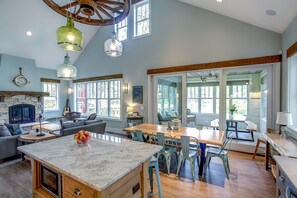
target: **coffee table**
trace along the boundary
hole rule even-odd
[[[52,133],[56,131],[57,131],[61,130],[61,126],[58,124],[50,123],[46,123],[48,124],[41,124],[41,130],[44,130],[49,132]],[[34,129],[39,129],[40,131],[40,125],[38,124],[39,125],[35,125],[31,128]]]
[[[30,134],[25,134],[20,136],[18,139],[18,140],[21,144],[22,145],[23,145],[39,142],[52,139],[56,138],[56,136],[48,133],[43,133],[46,135],[42,136],[37,136],[38,133],[28,133]],[[21,156],[24,161],[24,155],[25,154],[21,153]]]

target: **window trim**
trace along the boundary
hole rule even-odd
[[[57,104],[55,109],[51,109],[47,110],[45,108],[45,103],[44,99],[47,97],[55,97],[53,96],[44,96],[43,99],[43,108],[44,112],[57,112],[61,110],[60,107],[60,100],[59,96],[60,84],[56,82],[42,82],[42,89],[45,93],[44,84],[52,84],[56,85],[56,94],[55,99],[56,97],[56,102]]]
[[[152,17],[152,11],[151,0],[145,0],[141,1],[133,5],[134,6],[133,11],[133,34],[132,38],[133,40],[136,39],[142,38],[148,36],[150,36],[152,33],[152,27],[151,23]],[[136,18],[137,14],[136,12],[136,8],[142,4],[146,4],[147,2],[149,5],[149,33],[143,34],[139,36],[134,35],[136,34],[137,28],[136,24],[137,24]],[[144,21],[143,19],[142,21]]]

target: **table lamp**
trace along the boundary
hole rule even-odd
[[[281,136],[285,138],[286,137],[285,132],[285,127],[289,125],[293,125],[292,116],[293,115],[289,112],[277,112],[277,117],[276,124],[279,124],[280,126],[280,132]]]
[[[127,106],[127,110],[128,116],[132,116],[133,114],[133,107],[131,106]]]
[[[43,117],[42,114],[39,114],[38,118],[39,124],[39,132],[36,136],[41,137],[39,136],[43,136],[46,134],[42,132],[42,126],[41,128],[42,122]],[[38,131],[37,132],[38,129],[36,129],[36,131],[37,133]]]

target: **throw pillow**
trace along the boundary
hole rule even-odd
[[[11,135],[11,134],[7,127],[5,125],[1,124],[0,125],[0,137],[12,136]]]
[[[21,129],[20,130],[20,125],[18,124],[8,124],[4,123],[4,124],[8,129],[10,131],[11,135],[18,135],[23,133]]]
[[[23,130],[21,129],[16,129],[12,135],[14,136],[17,135],[22,135],[23,134]]]

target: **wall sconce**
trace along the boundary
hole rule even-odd
[[[123,83],[122,90],[123,88],[123,93],[126,93],[124,94],[128,93],[128,84],[127,83]]]
[[[67,93],[68,91],[69,96],[70,95],[73,93],[73,89],[72,88],[68,88]]]

